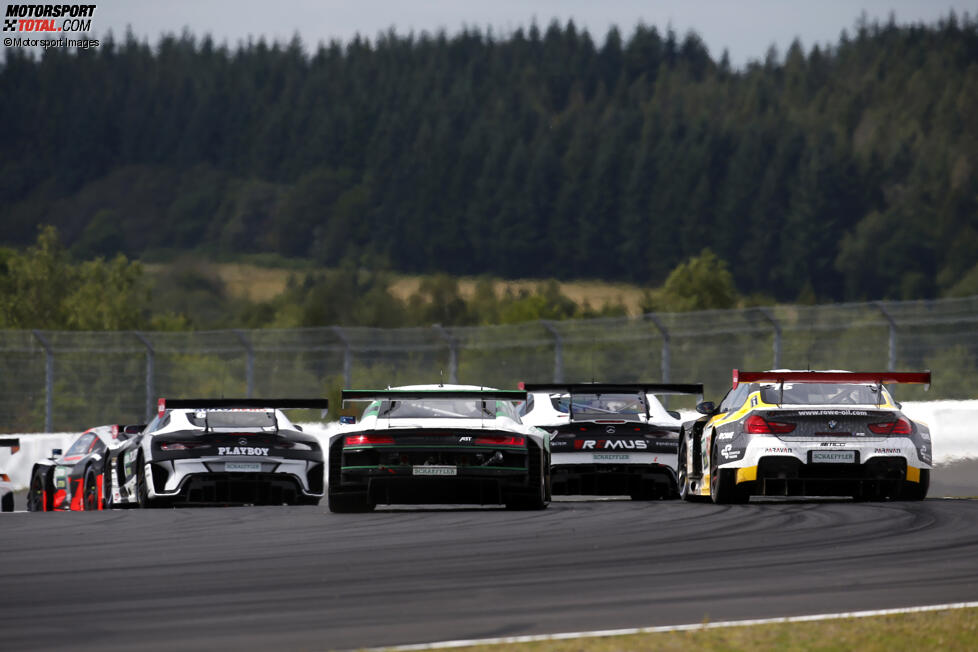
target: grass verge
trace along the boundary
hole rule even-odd
[[[702,630],[511,644],[480,645],[453,649],[468,652],[501,652],[512,650],[523,652],[602,652],[636,651],[678,652],[687,650],[708,651],[735,651],[776,650],[829,652],[855,650],[863,652],[889,652],[895,650],[922,650],[961,651],[978,649],[978,608],[960,609],[858,618],[843,618],[831,620],[717,628]]]

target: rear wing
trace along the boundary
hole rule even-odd
[[[542,392],[568,394],[581,393],[604,394],[624,394],[642,392],[650,394],[675,395],[703,395],[703,384],[636,383],[632,384],[626,383],[619,384],[609,383],[565,383],[561,384],[553,383],[526,383],[520,382],[519,387],[527,392]]]
[[[167,409],[226,409],[233,408],[256,409],[311,409],[328,410],[328,399],[269,399],[225,398],[199,399],[174,399],[158,398],[158,414],[162,416]]]
[[[766,382],[773,383],[831,383],[852,384],[859,383],[890,384],[894,383],[905,384],[924,384],[927,390],[931,382],[931,371],[915,372],[858,372],[836,371],[776,371],[750,372],[733,369],[732,376],[732,387],[737,388],[740,383]]]
[[[342,399],[344,403],[348,401],[405,400],[473,399],[487,401],[491,400],[508,401],[522,401],[526,399],[527,392],[518,390],[444,389],[416,390],[403,390],[395,389],[381,390],[367,389],[365,390],[342,390]]]

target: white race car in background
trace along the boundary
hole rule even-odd
[[[552,483],[554,495],[629,495],[634,501],[678,497],[675,469],[681,420],[678,413],[666,409],[655,395],[684,394],[703,396],[702,384],[604,384],[592,383],[570,384],[526,384],[520,384],[529,394],[522,411],[524,422],[546,430],[550,434]]]
[[[760,372],[733,371],[732,388],[717,407],[710,401],[696,407],[705,416],[684,425],[680,448],[678,471],[681,497],[686,500],[711,499],[717,503],[747,502],[750,496],[851,496],[857,499],[886,499],[921,500],[927,495],[932,459],[930,428],[907,418],[884,384],[891,383],[930,384],[931,372],[872,372],[775,370]]]
[[[459,385],[419,385],[380,390],[343,390],[343,401],[370,401],[357,425],[346,426],[330,438],[328,448],[328,502],[332,512],[359,512],[372,510],[377,504],[499,504],[518,509],[545,509],[550,501],[550,454],[547,433],[522,423],[513,404],[526,398],[526,392]]]
[[[0,511],[5,512],[12,512],[14,509],[14,488],[9,478],[6,473],[0,472]],[[20,443],[18,438],[0,438],[0,448],[11,448],[11,454],[18,452]]]

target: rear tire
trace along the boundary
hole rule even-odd
[[[711,454],[711,465],[710,488],[711,498],[715,504],[742,504],[749,502],[749,495],[745,489],[736,485],[736,469],[717,469],[716,452],[715,446]]]
[[[14,512],[14,498],[13,493],[9,493],[0,498],[0,512]]]
[[[930,474],[930,470],[921,468],[919,482],[903,482],[897,499],[904,501],[919,501],[925,499],[929,489]]]
[[[679,470],[677,475],[678,493],[681,500],[687,502],[703,502],[706,498],[694,493],[691,487],[691,483],[688,474],[686,462],[686,448],[684,444],[680,449],[678,457],[679,463]]]
[[[374,505],[369,500],[366,492],[358,493],[336,494],[331,491],[328,494],[328,507],[331,512],[336,513],[361,513],[373,511]]]
[[[144,463],[142,457],[138,459],[136,472],[137,480],[137,485],[136,489],[138,504],[139,508],[158,508],[171,506],[168,498],[150,498],[148,494],[148,489]]]
[[[53,510],[53,487],[49,479],[49,475],[46,468],[35,468],[33,472],[28,496],[27,507],[28,511],[33,511],[40,512]]]
[[[83,511],[97,511],[99,506],[98,503],[98,490],[96,476],[91,468],[86,471],[83,488],[82,505]]]

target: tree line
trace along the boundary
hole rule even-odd
[[[725,55],[714,59],[698,36],[640,25],[627,37],[612,28],[599,43],[572,23],[533,26],[502,36],[471,29],[455,34],[387,35],[306,49],[297,38],[287,44],[249,43],[233,49],[188,35],[165,37],[153,46],[129,36],[87,51],[47,50],[39,58],[11,48],[0,68],[0,121],[6,128],[0,143],[0,243],[23,249],[35,240],[38,223],[56,225],[76,260],[116,256],[166,261],[181,252],[224,257],[263,252],[337,268],[531,278],[597,278],[660,286],[675,269],[708,248],[728,268],[737,291],[788,301],[825,301],[978,294],[978,22],[953,14],[931,26],[860,22],[831,47],[771,49],[764,60],[733,70]]]

